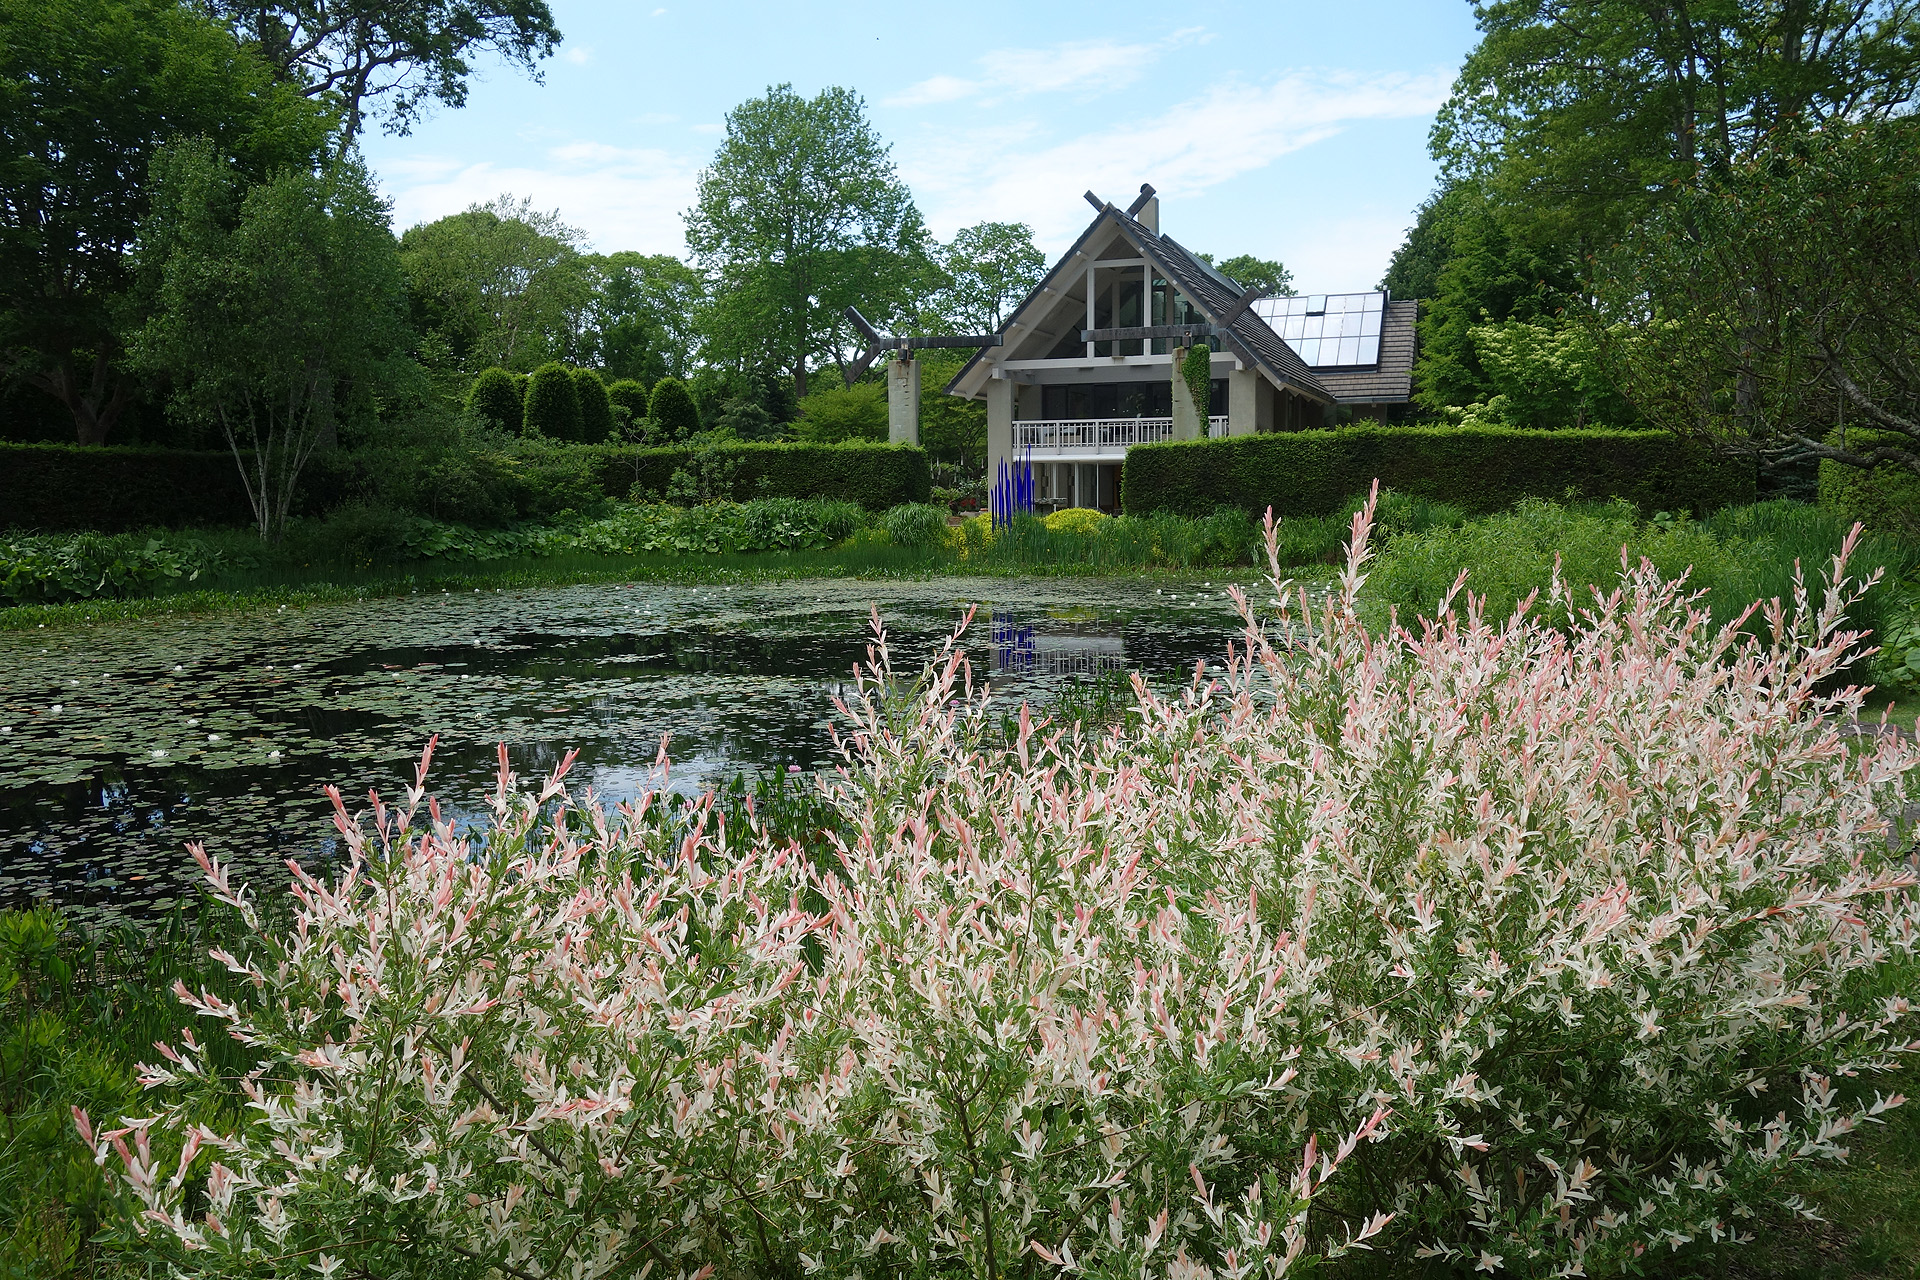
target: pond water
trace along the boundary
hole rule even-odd
[[[817,580],[730,587],[639,584],[414,596],[327,607],[0,634],[0,906],[52,899],[82,919],[140,918],[197,900],[197,876],[183,846],[198,839],[241,874],[283,880],[286,857],[324,867],[337,853],[324,785],[333,783],[363,808],[369,787],[396,796],[428,736],[440,734],[430,788],[453,810],[471,812],[494,777],[499,742],[524,780],[546,773],[570,747],[581,752],[570,782],[613,804],[661,783],[654,763],[662,734],[672,734],[672,786],[697,790],[736,774],[830,764],[833,698],[865,655],[869,609],[879,606],[901,669],[915,673],[969,606],[978,608],[967,648],[998,702],[1042,701],[1063,683],[1123,668],[1171,677],[1221,658],[1240,626],[1220,581],[945,579],[916,582]]]

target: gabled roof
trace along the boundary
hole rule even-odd
[[[1109,203],[1097,215],[1042,281],[1011,314],[1009,326],[1038,301],[1105,222],[1111,221],[1136,250],[1153,264],[1212,323],[1225,314],[1243,293],[1229,280],[1167,236],[1157,234],[1135,218]],[[1337,397],[1289,346],[1249,308],[1221,336],[1222,343],[1246,364],[1263,370],[1276,385],[1291,387],[1317,399],[1335,403]],[[945,389],[957,395],[959,387],[994,348],[983,348],[960,369]]]
[[[1316,369],[1319,380],[1344,404],[1404,403],[1411,398],[1411,371],[1415,356],[1418,302],[1414,300],[1397,300],[1389,298],[1384,305],[1379,361],[1372,367],[1342,370]]]

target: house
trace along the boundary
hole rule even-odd
[[[1211,393],[1204,412],[1206,434],[1217,437],[1314,428],[1353,418],[1403,417],[1410,396],[1417,303],[1380,292],[1271,298],[1254,296],[1159,229],[1159,201],[1145,185],[1126,210],[1087,195],[1098,211],[1092,222],[1010,317],[998,346],[983,347],[947,386],[947,393],[987,402],[989,477],[998,474],[1000,462],[1032,459],[1037,505],[1118,509],[1120,461],[1133,444],[1174,438],[1199,431],[1198,412],[1176,413],[1171,363],[1201,341],[1211,349]]]

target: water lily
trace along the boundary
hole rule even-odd
[[[268,753],[268,761],[277,761],[281,759],[281,751],[275,750]]]
[[[50,709],[52,714],[60,714],[63,710],[63,704],[53,704]]]
[[[167,753],[165,749],[159,748],[155,748],[150,753],[151,757],[155,759],[160,759],[165,757]]]
[[[218,733],[208,733],[207,737],[208,743],[214,743],[220,741],[222,737],[222,735]]]

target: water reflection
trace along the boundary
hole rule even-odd
[[[866,657],[868,610],[879,605],[899,667],[910,673],[935,654],[960,615],[978,605],[970,646],[998,701],[1042,700],[1063,683],[1126,668],[1167,675],[1220,656],[1237,625],[1223,598],[1190,590],[1177,605],[1135,582],[816,582],[719,591],[655,585],[577,588],[373,602],[280,615],[90,628],[70,634],[0,637],[0,720],[15,729],[0,746],[0,903],[53,898],[93,917],[146,915],[198,894],[182,846],[198,839],[245,874],[282,878],[287,857],[322,868],[339,855],[323,785],[335,781],[360,806],[370,785],[392,796],[406,783],[425,738],[440,735],[432,784],[448,814],[476,820],[502,744],[522,778],[541,776],[577,747],[574,783],[615,804],[661,784],[655,762],[662,735],[672,735],[672,786],[697,791],[737,773],[834,764],[832,697],[849,693],[851,668]]]

